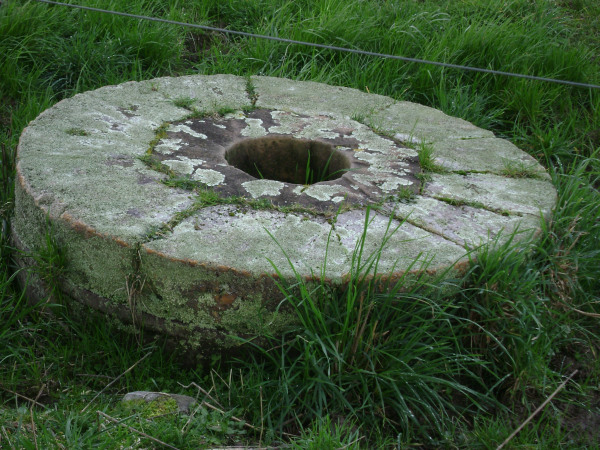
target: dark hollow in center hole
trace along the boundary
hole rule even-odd
[[[307,185],[339,178],[351,167],[349,159],[340,152],[335,150],[330,144],[312,140],[305,140],[279,136],[270,136],[243,140],[231,146],[225,153],[225,158],[229,164],[256,178],[274,180],[290,183]]]

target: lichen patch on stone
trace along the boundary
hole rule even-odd
[[[264,136],[268,134],[267,130],[263,127],[262,120],[258,119],[246,118],[245,121],[248,126],[241,131],[242,136],[247,137],[259,137]]]
[[[175,132],[181,131],[195,137],[203,139],[207,139],[207,136],[201,133],[198,133],[191,129],[190,127],[183,124],[175,125],[171,124],[168,129],[168,131]]]
[[[309,186],[297,186],[293,192],[298,195],[302,194],[307,195],[320,201],[331,201],[335,203],[339,203],[343,198],[335,195],[345,192],[345,187],[340,185],[311,185]]]
[[[276,196],[280,194],[281,190],[284,186],[285,183],[274,180],[256,180],[252,181],[248,181],[241,184],[253,198],[259,198],[263,196]]]
[[[222,184],[225,180],[225,176],[220,172],[215,170],[209,169],[205,169],[197,168],[192,176],[193,179],[202,183],[208,186],[216,186]]]
[[[175,171],[184,175],[191,175],[194,170],[194,165],[189,159],[185,160],[178,159],[176,160],[164,160],[161,162],[171,169]]]
[[[181,146],[182,139],[165,139],[160,140],[160,143],[155,146],[153,150],[158,153],[165,155],[171,155],[182,147]]]

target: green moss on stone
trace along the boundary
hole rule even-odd
[[[247,298],[238,304],[237,308],[233,308],[224,312],[221,317],[221,325],[232,334],[236,335],[243,334],[257,335],[260,336],[267,334],[279,334],[283,329],[296,322],[297,318],[295,314],[286,312],[280,310],[272,311],[268,311],[262,303],[259,296],[254,296],[254,298]]]
[[[75,136],[88,136],[91,134],[90,133],[83,129],[79,128],[71,128],[65,131],[65,132],[70,135]]]
[[[122,403],[122,408],[128,413],[138,413],[142,418],[151,419],[155,417],[178,413],[179,411],[177,403],[175,399],[168,395],[162,395],[150,401],[142,399],[129,400]]]
[[[159,126],[155,131],[155,137],[150,141],[149,146],[146,152],[146,155],[152,155],[155,148],[161,140],[167,137],[167,130],[170,125],[170,122],[165,122]]]

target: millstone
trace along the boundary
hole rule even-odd
[[[272,78],[219,75],[166,78],[110,86],[65,99],[40,115],[24,131],[19,141],[13,243],[27,255],[43,250],[49,233],[58,244],[67,262],[59,286],[74,304],[86,305],[125,324],[141,325],[172,338],[193,350],[206,353],[238,344],[231,336],[251,337],[269,329],[275,333],[294,318],[279,307],[282,299],[275,280],[324,279],[328,283],[343,284],[351,271],[356,243],[364,241],[364,257],[380,249],[378,272],[393,280],[403,275],[465,269],[468,249],[509,238],[524,239],[539,231],[542,217],[549,218],[557,195],[543,168],[530,156],[492,133],[428,107],[342,87]],[[419,149],[433,151],[437,171],[425,174],[420,168]],[[30,292],[32,299],[45,296],[43,281],[32,282]],[[22,256],[19,264],[30,265],[33,259]],[[516,167],[522,178],[510,177]]]

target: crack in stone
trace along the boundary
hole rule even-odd
[[[256,104],[259,98],[259,95],[254,84],[253,83],[251,78],[247,76],[246,81],[245,91],[247,96],[250,101],[253,108],[256,107]]]
[[[447,241],[457,245],[462,248],[466,248],[464,242],[462,243],[451,238],[441,233],[427,227],[426,225],[417,223],[417,222],[410,220],[409,216],[404,217],[404,216],[396,214],[394,211],[385,210],[384,208],[379,208],[378,212],[382,213],[386,217],[397,220],[401,222],[405,222],[413,226],[426,232],[437,236],[442,238]]]
[[[464,200],[455,199],[447,197],[439,196],[434,195],[432,196],[423,195],[423,197],[436,199],[452,206],[460,207],[462,206],[466,206],[487,211],[496,214],[503,216],[510,217],[510,216],[523,217],[524,213],[519,212],[515,211],[506,210],[489,207],[479,202]]]
[[[466,250],[469,248],[467,240],[459,237],[453,238],[442,231],[436,230],[427,223],[420,223],[410,219],[410,214],[406,215],[396,214],[395,209],[391,210],[383,206],[377,210],[386,216],[400,221],[404,221],[415,227],[424,231],[442,238],[447,241],[451,242]],[[462,201],[448,198],[432,196],[423,194],[418,197],[437,200],[445,203],[453,207],[459,208],[464,206],[488,212],[498,216],[518,218],[535,217],[535,215],[521,212],[495,209],[476,202]],[[491,232],[495,236],[500,235],[500,232]]]
[[[501,176],[507,178],[520,178],[536,180],[545,180],[545,178],[541,176],[534,174],[516,177],[505,174],[501,170],[497,171],[485,170],[453,170],[447,169],[445,173],[448,174],[452,174],[464,176],[474,174],[479,175],[477,174],[490,175]]]

